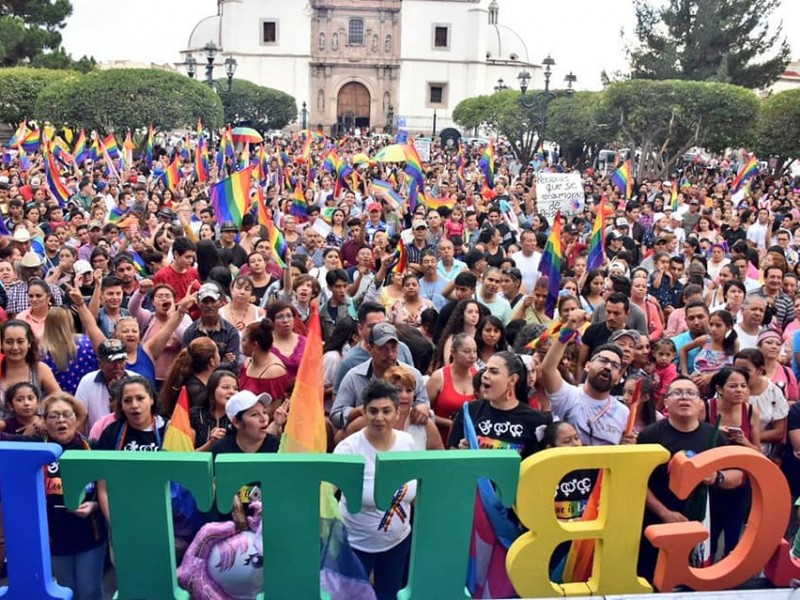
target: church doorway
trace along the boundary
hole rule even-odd
[[[370,123],[371,98],[368,90],[363,84],[356,82],[349,82],[340,89],[337,99],[337,127],[339,132],[350,132],[357,128],[363,129],[369,127]]]

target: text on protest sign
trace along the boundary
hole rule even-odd
[[[582,182],[579,173],[538,173],[536,183],[536,192],[537,196],[536,205],[538,214],[551,219],[560,211],[563,216],[573,216],[583,211],[585,200]]]

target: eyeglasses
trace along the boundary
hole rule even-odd
[[[67,411],[65,412],[52,412],[48,413],[45,417],[47,421],[56,422],[62,419],[69,420],[75,417],[75,413],[71,411]]]
[[[600,364],[600,365],[609,367],[614,370],[620,371],[622,367],[621,363],[612,360],[601,356],[594,359],[594,361]]]
[[[686,398],[686,399],[695,400],[699,399],[700,395],[698,391],[693,389],[680,389],[671,391],[666,394],[666,398],[670,399],[675,400]]]
[[[277,321],[286,321],[293,320],[294,316],[290,313],[282,313],[284,314],[279,314],[275,316],[274,320]]]

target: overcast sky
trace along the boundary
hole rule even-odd
[[[526,41],[532,62],[539,63],[549,52],[556,61],[554,80],[560,82],[570,69],[578,76],[577,89],[600,89],[600,71],[625,70],[624,41],[620,34],[623,28],[629,38],[634,24],[634,0],[572,0],[551,2],[542,0],[498,0],[500,4],[500,23],[513,27]],[[185,47],[192,29],[200,19],[216,13],[217,0],[137,0],[130,2],[99,0],[72,0],[73,12],[63,33],[65,48],[76,58],[92,54],[98,61],[125,60],[161,63],[173,63],[180,60],[179,51]],[[791,45],[793,59],[800,59],[800,0],[784,0],[774,21],[783,20],[783,30]],[[298,2],[306,0],[270,0],[277,2]],[[488,6],[488,0],[482,0],[482,6]],[[257,3],[265,0],[244,0]]]

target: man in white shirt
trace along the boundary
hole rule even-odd
[[[541,253],[536,252],[536,234],[530,230],[522,230],[520,237],[521,250],[512,254],[511,257],[515,264],[522,274],[523,293],[530,293],[534,289],[536,281],[539,275],[539,265],[541,258]]]
[[[767,234],[769,227],[769,212],[767,208],[761,208],[758,210],[757,221],[749,226],[747,229],[746,239],[751,245],[758,249],[762,249],[766,250],[767,246]]]
[[[97,355],[100,368],[83,376],[76,389],[75,397],[87,408],[88,415],[85,430],[89,431],[95,423],[111,413],[110,389],[123,377],[135,374],[125,369],[127,354],[123,342],[115,338],[110,338],[103,341],[98,348]]]

